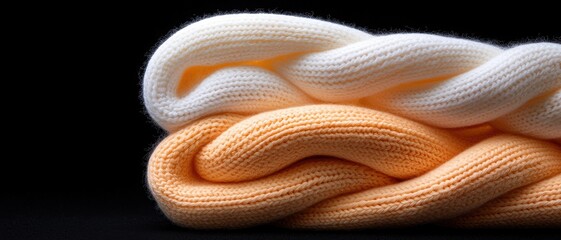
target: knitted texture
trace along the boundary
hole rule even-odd
[[[432,223],[469,227],[507,226],[561,226],[561,45],[552,43],[531,43],[506,49],[474,41],[426,34],[396,34],[377,36],[345,26],[308,18],[268,14],[234,14],[208,18],[187,26],[174,34],[157,49],[147,65],[143,85],[146,108],[154,120],[171,133],[153,152],[148,164],[147,177],[149,188],[162,211],[173,221],[182,226],[200,228],[236,228],[271,223],[294,228],[339,229],[397,226]]]

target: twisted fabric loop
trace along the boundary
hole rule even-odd
[[[220,115],[199,120],[165,139],[154,152],[148,167],[148,179],[151,190],[162,209],[170,219],[181,225],[200,228],[227,228],[249,226],[281,220],[279,224],[300,228],[350,228],[390,226],[423,223],[453,218],[459,225],[485,225],[486,221],[492,225],[517,224],[512,218],[485,219],[492,214],[508,214],[513,207],[518,213],[540,218],[535,212],[534,196],[539,195],[540,205],[549,209],[543,223],[560,224],[561,208],[558,200],[561,195],[561,188],[557,188],[561,174],[561,149],[554,144],[508,135],[498,135],[470,147],[469,142],[454,134],[385,113],[358,107],[333,105],[312,105],[268,112],[245,119],[238,115]],[[507,192],[529,184],[535,184],[513,193]],[[546,195],[558,201],[542,201]],[[298,159],[307,159],[293,164]]]
[[[561,138],[561,106],[558,93],[547,94],[561,89],[561,45],[550,43],[527,44],[504,50],[494,46],[473,41],[425,34],[399,34],[376,36],[340,25],[306,18],[266,14],[238,14],[209,18],[185,27],[163,43],[154,54],[147,67],[144,82],[144,97],[149,113],[164,129],[173,130],[202,117],[225,112],[251,114],[277,109],[320,102],[347,103],[380,109],[435,126],[449,128],[470,126],[490,122],[509,132],[528,134],[534,137],[549,139]],[[207,66],[205,73],[196,72],[202,66]],[[537,98],[539,102],[526,106],[529,101]],[[202,75],[201,79],[193,79],[192,75]],[[178,96],[178,88],[187,93]]]

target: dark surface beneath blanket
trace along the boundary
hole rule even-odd
[[[87,198],[61,199],[55,198],[14,202],[1,202],[5,204],[11,204],[12,208],[20,210],[5,212],[0,218],[0,224],[7,232],[7,237],[2,239],[152,239],[303,239],[452,239],[559,239],[561,235],[558,229],[457,229],[435,226],[422,226],[394,229],[379,229],[336,231],[293,230],[270,226],[260,226],[247,229],[231,230],[202,230],[186,229],[175,226],[165,218],[152,202],[117,197],[113,198],[97,199]]]

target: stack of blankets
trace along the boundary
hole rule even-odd
[[[459,227],[561,226],[561,45],[554,43],[529,43],[506,48],[471,40],[436,35],[412,33],[377,35],[339,24],[304,17],[270,14],[231,14],[207,18],[186,26],[161,43],[148,62],[143,81],[144,103],[151,118],[170,134],[153,150],[147,168],[147,180],[150,192],[165,215],[177,225],[194,228],[236,228],[267,224],[296,228],[327,229],[346,229],[434,224]]]

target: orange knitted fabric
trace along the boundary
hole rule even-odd
[[[455,224],[473,226],[506,225],[561,224],[561,149],[552,143],[509,135],[498,135],[475,144],[460,134],[433,128],[386,113],[364,108],[340,105],[312,105],[268,112],[245,118],[239,115],[227,114],[202,119],[169,136],[154,151],[148,166],[148,181],[151,190],[165,214],[179,225],[201,228],[243,227],[280,220],[281,225],[303,228],[352,228],[417,224],[453,218]],[[512,193],[508,191],[529,185]]]
[[[507,49],[472,41],[424,34],[403,34],[376,36],[343,26],[311,19],[269,14],[242,14],[214,17],[188,26],[171,37],[154,53],[147,68],[144,81],[144,97],[146,106],[153,119],[171,133],[156,148],[150,158],[147,171],[148,186],[159,206],[169,219],[181,226],[197,228],[237,228],[269,223],[292,228],[339,229],[398,226],[432,223],[458,227],[524,226],[561,226],[561,45],[550,43],[529,44]]]

